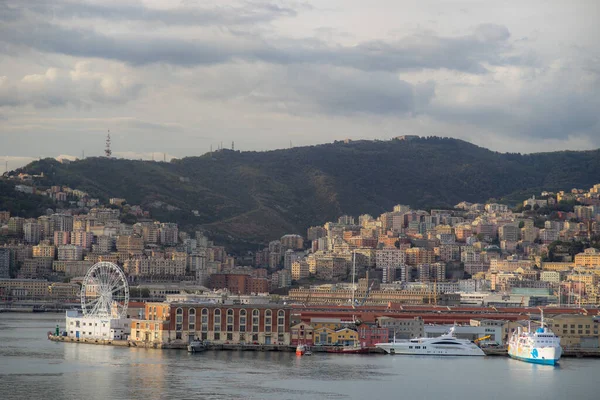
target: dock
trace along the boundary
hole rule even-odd
[[[600,358],[600,348],[563,348],[562,357],[569,358]],[[506,345],[501,347],[487,347],[482,349],[487,356],[508,356],[508,351]]]

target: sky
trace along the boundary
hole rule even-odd
[[[595,149],[600,147],[600,6],[596,0],[436,0],[322,0],[314,1],[104,0],[100,1],[42,0],[0,0],[0,161],[13,169],[39,157],[102,156],[107,132],[111,132],[113,156],[138,159],[158,159],[201,155],[213,148],[235,146],[235,150],[266,150],[316,144],[346,139],[387,139],[406,134],[459,138],[496,151],[525,153],[545,151]]]

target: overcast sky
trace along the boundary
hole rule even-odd
[[[330,0],[308,1],[111,0],[74,2],[65,0],[0,0],[0,160],[8,160],[12,169],[36,157],[102,155],[107,130],[111,131],[115,156],[137,158],[197,156],[221,145],[242,150],[263,150],[322,143],[342,139],[388,139],[401,134],[452,136],[498,151],[527,152],[600,148],[600,7],[597,0],[437,0]]]

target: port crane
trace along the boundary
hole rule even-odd
[[[477,343],[481,341],[486,340],[492,337],[490,336],[492,335],[487,335],[482,337],[481,337],[474,340],[474,341],[472,342]]]

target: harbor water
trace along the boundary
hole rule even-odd
[[[64,314],[0,314],[0,399],[146,399],[369,399],[557,399],[573,398],[580,399],[598,399],[597,381],[600,359],[564,358],[558,367],[529,364],[504,357],[423,357],[409,356],[317,354],[298,358],[294,353],[266,352],[216,351],[190,354],[184,351],[147,349],[53,342],[46,339],[47,331],[54,331],[57,324],[64,330]]]

